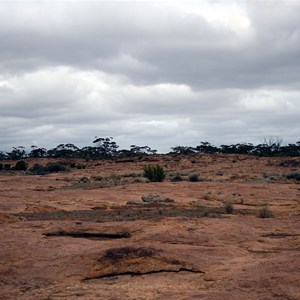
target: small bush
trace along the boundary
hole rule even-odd
[[[11,168],[11,164],[4,164],[4,169],[6,170],[10,170]]]
[[[224,209],[226,214],[232,214],[234,210],[233,205],[232,203],[226,202],[224,205]]]
[[[35,164],[29,171],[33,173],[33,174],[40,175],[44,175],[50,173],[54,173],[62,171],[65,171],[66,169],[64,166],[58,163],[51,163],[44,166],[37,164]]]
[[[183,180],[180,174],[177,173],[177,174],[171,177],[171,181],[174,182],[182,181]]]
[[[262,218],[271,218],[273,217],[273,213],[266,207],[264,207],[258,211],[257,217]]]
[[[66,170],[65,166],[61,165],[63,164],[57,163],[49,163],[51,164],[47,164],[46,166],[48,173],[54,173],[62,171],[65,171]]]
[[[165,178],[166,175],[162,166],[158,165],[149,165],[144,168],[144,177],[148,178],[151,182],[162,182]]]
[[[120,177],[122,176],[113,173],[113,174],[110,175],[110,179],[113,181],[114,185],[118,186],[116,185],[120,184],[122,178]]]
[[[0,163],[0,170],[3,170],[3,165],[4,164]]]
[[[15,169],[19,171],[26,171],[28,167],[28,165],[25,161],[21,160],[23,161],[18,161],[15,166]]]
[[[204,208],[203,212],[202,213],[202,217],[208,217],[209,216],[209,212],[208,212],[207,208]]]
[[[289,174],[285,177],[289,180],[295,180],[300,181],[300,173],[291,173]]]
[[[193,173],[188,176],[188,180],[191,182],[196,182],[200,181],[199,175],[197,173]]]
[[[47,173],[47,171],[46,167],[43,166],[39,164],[35,164],[28,170],[32,173],[38,175],[43,175]]]
[[[210,195],[211,193],[210,192],[205,194],[204,193],[203,198],[205,200],[210,200]]]
[[[72,168],[76,168],[77,167],[76,163],[72,162],[71,164],[70,162],[70,167]]]
[[[84,165],[76,165],[76,168],[79,169],[86,169],[86,166]]]
[[[92,179],[95,181],[101,181],[105,179],[103,176],[95,175],[97,176],[93,176]]]

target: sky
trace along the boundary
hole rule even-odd
[[[80,147],[92,145],[94,137],[114,137],[114,141],[122,148],[127,148],[131,145],[148,146],[165,153],[175,146],[197,146],[202,141],[208,141],[215,145],[242,143],[260,143],[267,138],[274,137],[282,139],[285,144],[298,142],[300,138],[300,0],[198,1],[0,1],[0,150],[9,150],[14,146],[24,146],[30,150],[31,144],[49,149],[63,143],[72,143]]]

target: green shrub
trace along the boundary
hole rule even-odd
[[[191,182],[196,182],[200,181],[199,175],[197,173],[193,173],[188,176],[188,180]]]
[[[3,165],[4,164],[0,163],[0,170],[3,170]]]
[[[25,161],[21,160],[22,161],[18,161],[15,166],[15,169],[19,171],[26,171],[28,167],[28,165]]]
[[[287,175],[286,178],[290,180],[295,180],[300,181],[300,173],[291,173]]]
[[[258,211],[257,217],[262,218],[271,218],[273,217],[273,213],[266,207],[264,207]]]
[[[144,169],[143,168],[144,172],[143,176],[147,178],[152,182],[162,182],[165,178],[166,175],[162,166],[158,165],[148,165]]]

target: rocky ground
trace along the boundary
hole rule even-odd
[[[300,158],[261,158],[237,155],[212,155],[168,156],[164,155],[114,161],[82,161],[62,162],[73,166],[65,172],[38,175],[17,171],[0,171],[0,299],[279,299],[300,299],[300,190],[299,181],[286,179],[287,174],[300,171]],[[143,168],[149,164],[161,164],[168,174],[164,182],[148,182],[142,176]],[[35,163],[45,165],[49,160],[27,160],[31,167]],[[199,174],[199,181],[191,182],[188,178],[195,173]]]

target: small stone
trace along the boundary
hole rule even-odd
[[[150,194],[143,195],[141,198],[143,202],[145,202],[150,203],[148,202],[155,203],[172,203],[176,202],[174,200],[169,198],[163,197],[155,193],[148,193]]]
[[[90,181],[88,177],[82,177],[80,180],[81,183],[89,183]]]

